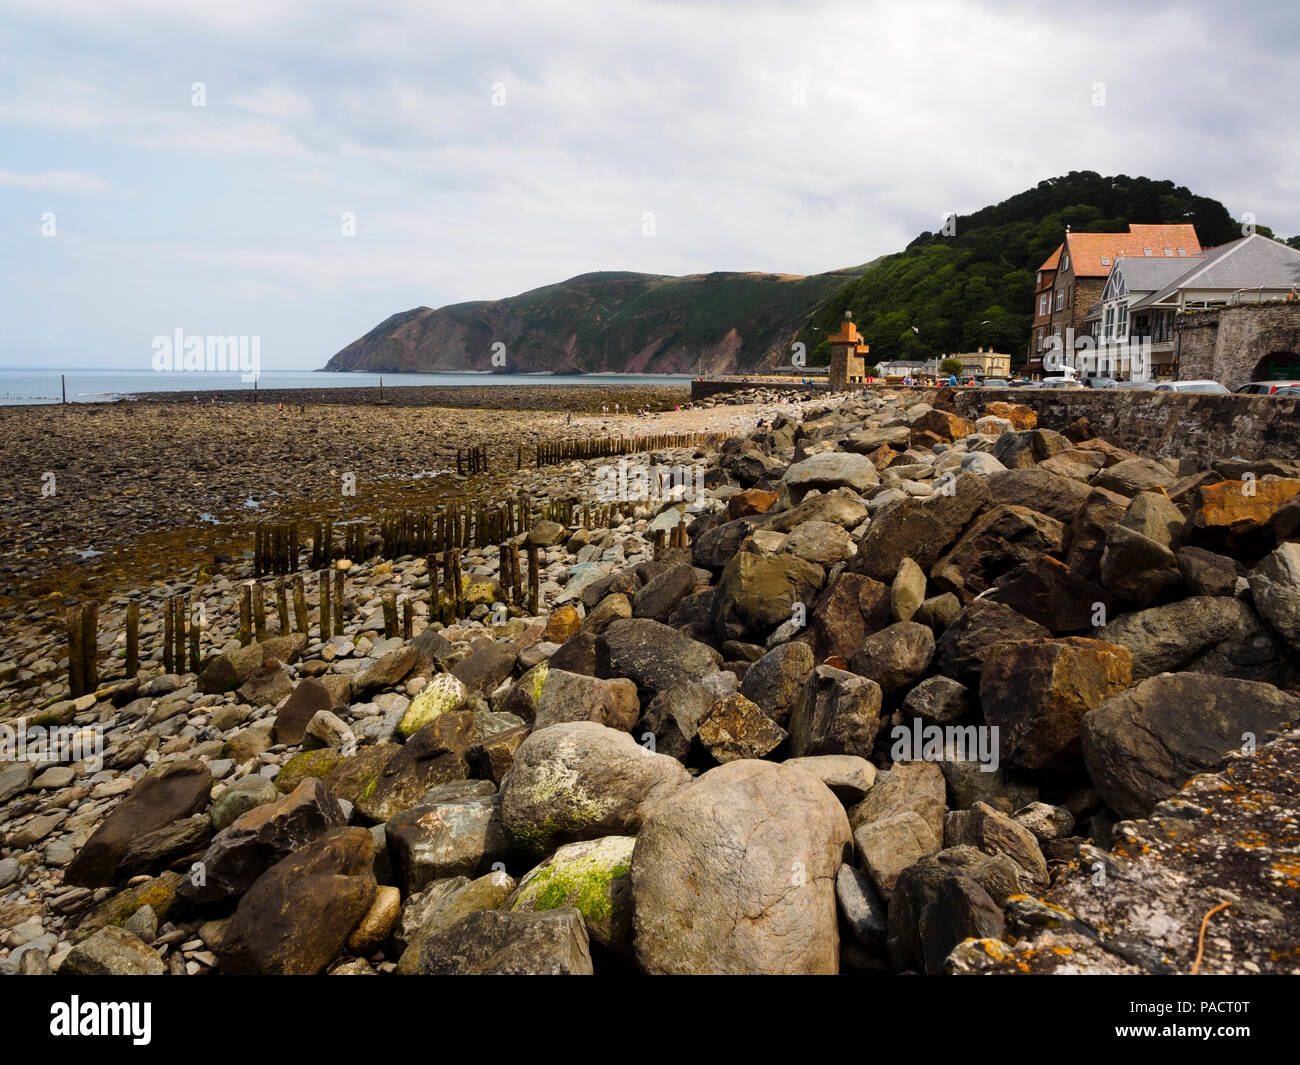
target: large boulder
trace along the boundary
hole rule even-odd
[[[997,728],[1001,758],[1006,764],[1031,769],[1063,769],[1078,763],[1080,725],[1085,715],[1131,684],[1132,657],[1125,647],[1079,636],[1008,643],[995,648],[985,663],[980,680],[980,698],[987,724]]]
[[[337,801],[318,778],[309,777],[302,780],[293,791],[276,801],[255,806],[214,837],[199,864],[203,876],[191,875],[178,887],[178,894],[196,903],[216,902],[241,896],[273,865],[320,836],[345,824],[345,818]]]
[[[1117,522],[1106,530],[1105,545],[1100,564],[1100,580],[1102,585],[1117,596],[1142,606],[1152,605],[1181,584],[1182,578],[1175,555],[1170,547]]]
[[[1198,596],[1120,616],[1096,632],[1096,638],[1126,647],[1133,657],[1133,679],[1137,682],[1164,672],[1190,672],[1277,683],[1288,680],[1292,672],[1284,652],[1247,603],[1236,598]]]
[[[866,637],[888,626],[891,620],[891,590],[889,586],[862,574],[843,572],[834,578],[818,598],[812,609],[811,620],[814,650],[819,661],[835,656],[847,662]]]
[[[433,881],[458,876],[472,877],[489,871],[493,863],[506,858],[509,848],[501,817],[500,798],[489,781],[475,781],[441,786],[431,790],[426,801],[396,814],[387,822],[385,833],[394,875],[406,894],[418,893]]]
[[[1300,479],[1265,477],[1257,479],[1229,480],[1199,487],[1192,494],[1188,536],[1195,545],[1218,551],[1246,552],[1257,555],[1269,549],[1275,541],[1274,522],[1280,510],[1292,502],[1300,491]]]
[[[530,735],[516,751],[514,761],[502,789],[502,817],[507,832],[516,848],[534,854],[549,852],[558,844],[611,835],[636,834],[648,812],[690,781],[689,773],[674,758],[654,753],[639,745],[628,735],[590,721],[555,725]]]
[[[128,847],[136,838],[203,811],[208,807],[212,780],[208,767],[201,762],[186,760],[164,763],[146,773],[86,841],[64,871],[64,881],[69,884],[90,887],[106,886],[112,883],[118,867]]]
[[[1285,639],[1293,651],[1300,650],[1300,543],[1288,542],[1282,544],[1262,560],[1249,575],[1249,584],[1256,607],[1269,624]]]
[[[797,605],[802,606],[805,620],[826,577],[822,567],[790,555],[761,556],[747,551],[734,556],[723,570],[712,605],[711,621],[718,640],[764,639],[773,629],[792,618]]]
[[[356,827],[334,829],[282,860],[266,872],[241,899],[234,915],[225,927],[215,948],[223,971],[232,974],[284,975],[313,975],[322,971],[342,950],[349,936],[369,911],[376,892],[373,837],[367,829]]]
[[[1113,600],[1109,592],[1049,555],[1040,555],[1002,574],[983,598],[1005,604],[1056,634],[1081,632],[1105,623],[1113,608]]]
[[[647,617],[613,621],[596,640],[596,674],[606,678],[625,677],[635,683],[643,701],[685,679],[698,679],[716,671],[721,662],[721,656],[709,646],[686,636],[666,625]]]
[[[851,841],[845,810],[821,781],[799,768],[747,759],[713,769],[677,793],[648,818],[637,837],[632,863],[637,960],[650,973],[802,974],[838,972],[839,946],[834,883]]]
[[[287,700],[278,707],[273,725],[273,736],[276,743],[288,746],[296,746],[302,743],[306,727],[317,712],[333,710],[333,700],[329,689],[319,680],[312,678],[304,678],[298,681]]]
[[[637,592],[632,602],[633,616],[650,618],[665,622],[679,602],[694,591],[700,581],[699,572],[690,564],[684,563],[671,567],[649,581]]]
[[[884,693],[890,694],[907,686],[924,676],[934,656],[936,644],[932,630],[928,626],[908,621],[896,623],[866,638],[852,657],[851,664],[853,671],[876,682]]]
[[[924,499],[907,498],[877,514],[859,541],[857,555],[849,564],[850,569],[887,585],[892,583],[904,558],[910,558],[924,569],[928,569],[961,535],[966,526],[988,501],[989,494],[985,479],[974,474],[962,473],[950,484],[951,492],[937,492]]]
[[[633,902],[630,871],[635,838],[630,836],[609,836],[565,845],[539,865],[523,876],[509,901],[508,909],[513,912],[542,912],[571,906],[583,916],[590,939],[629,958],[633,949]]]
[[[764,713],[779,725],[785,727],[809,677],[814,669],[815,661],[813,651],[803,642],[792,642],[777,646],[749,666],[741,683],[740,692],[760,707]]]
[[[1102,469],[1093,478],[1094,485],[1131,498],[1142,492],[1161,489],[1174,483],[1177,478],[1168,468],[1158,462],[1142,458],[1129,458]]]
[[[442,713],[414,734],[390,756],[377,776],[359,796],[356,805],[358,810],[373,821],[384,822],[397,813],[419,803],[431,787],[467,778],[471,774],[467,754],[483,737],[474,713],[467,710]]]
[[[1000,505],[992,507],[972,524],[949,552],[935,563],[930,572],[931,579],[940,590],[949,591],[967,601],[989,588],[999,576],[1018,565],[1044,554],[1058,554],[1063,548],[1064,526],[1055,519],[1025,507]]]
[[[1147,817],[1158,802],[1170,797],[1193,776],[1219,768],[1228,753],[1248,743],[1262,743],[1267,732],[1295,726],[1300,720],[1300,698],[1267,684],[1191,673],[1169,673],[1149,678],[1132,689],[1114,696],[1083,718],[1082,751],[1095,787],[1113,811],[1125,818]]]
[[[1025,507],[1043,513],[1065,524],[1071,523],[1085,504],[1092,489],[1077,480],[1034,467],[1009,470],[991,475],[987,478],[991,504]]]
[[[507,640],[493,641],[482,639],[476,644],[468,655],[455,665],[451,671],[465,686],[471,695],[486,698],[511,674],[519,651],[514,644]]]
[[[546,673],[537,704],[534,728],[539,729],[558,723],[581,721],[593,721],[609,727],[626,731],[634,726],[641,712],[636,685],[625,678],[602,679],[550,668]]]
[[[864,825],[889,818],[905,811],[913,812],[923,820],[936,840],[942,841],[947,794],[944,775],[936,763],[923,761],[895,762],[888,772],[880,777],[863,800],[849,810],[849,821],[855,831]]]
[[[939,671],[953,678],[964,679],[980,673],[984,663],[995,646],[1001,643],[1045,637],[1051,635],[1043,626],[1025,617],[1010,607],[984,598],[978,598],[966,605],[956,620],[945,629],[936,646],[936,664]]]
[[[198,687],[202,692],[219,694],[235,690],[243,685],[260,669],[270,662],[293,664],[299,658],[307,644],[306,634],[296,633],[270,639],[220,653],[209,660],[198,676]]]
[[[538,912],[507,912],[485,909],[472,913],[455,924],[425,938],[420,946],[416,972],[422,975],[589,975],[593,973],[588,934],[583,916],[577,909],[566,907]]]
[[[880,717],[882,698],[881,686],[873,680],[828,666],[819,666],[807,679],[789,723],[791,754],[796,757],[819,755],[855,755],[865,758],[870,757],[881,722]]]
[[[864,455],[837,451],[814,455],[790,466],[783,475],[782,482],[794,502],[799,503],[809,491],[816,489],[824,492],[841,487],[848,487],[860,495],[879,484],[879,475],[874,464]]]

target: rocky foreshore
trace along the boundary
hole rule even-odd
[[[634,503],[606,527],[538,520],[518,540],[541,555],[539,613],[512,606],[495,545],[463,554],[465,619],[430,623],[427,559],[413,556],[343,560],[351,592],[343,635],[322,639],[314,606],[307,632],[280,630],[273,610],[264,641],[240,645],[241,561],[209,575],[201,593],[209,649],[198,673],[164,674],[158,639],[168,584],[140,591],[142,669],[124,677],[115,606],[100,616],[105,666],[95,691],[69,699],[64,648],[23,614],[0,667],[0,834],[0,971],[28,973],[594,973],[1297,972],[1300,762],[1294,728],[1300,720],[1300,462],[1150,460],[1098,439],[1083,420],[1061,433],[1038,428],[1032,409],[992,402],[973,424],[954,414],[951,393],[875,392],[793,404],[719,446],[626,457],[647,476],[618,484],[677,484],[676,496]],[[547,469],[550,497],[592,501],[606,458]],[[412,636],[385,636],[384,601],[395,594],[413,605]],[[57,730],[67,744],[45,763],[15,753]]]

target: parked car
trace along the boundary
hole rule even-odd
[[[1130,380],[1128,381],[1117,381],[1113,387],[1117,389],[1128,390],[1155,390],[1157,386],[1157,382],[1150,380]]]
[[[982,387],[999,388],[1004,388],[1009,387],[1010,383],[1008,379],[1004,378],[989,378],[985,377],[979,382]]]
[[[1114,378],[1107,376],[1091,376],[1082,378],[1083,387],[1096,388],[1114,388],[1117,383]]]
[[[1041,383],[1041,388],[1056,389],[1067,389],[1082,388],[1080,380],[1069,378],[1054,377],[1044,379]]]
[[[1288,385],[1275,391],[1272,395],[1279,397],[1293,397],[1300,396],[1300,385]]]
[[[1008,386],[1013,388],[1030,387],[1038,387],[1038,382],[1032,380],[1027,378],[1013,378],[1008,382]]]
[[[1231,394],[1228,389],[1216,381],[1204,379],[1198,380],[1165,382],[1156,385],[1156,391],[1170,391],[1184,393]]]
[[[1273,395],[1284,389],[1300,387],[1300,381],[1264,381],[1260,382],[1250,382],[1240,386],[1234,390],[1236,394],[1257,395]]]

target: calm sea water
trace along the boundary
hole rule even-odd
[[[62,400],[61,373],[66,380],[67,402],[100,402],[151,392],[203,393],[216,390],[241,390],[253,387],[234,372],[161,373],[150,370],[124,371],[12,369],[0,368],[0,405],[58,403]],[[660,384],[687,382],[691,375],[645,375],[617,374],[566,376],[523,374],[502,375],[471,373],[387,374],[319,372],[285,372],[263,371],[257,380],[258,389],[352,387],[377,388],[394,388],[418,385],[448,387],[466,386],[599,385]]]

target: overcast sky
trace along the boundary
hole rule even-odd
[[[1171,179],[1288,235],[1300,232],[1300,144],[1292,111],[1300,93],[1300,7],[1294,4],[1087,4],[644,2],[537,3],[291,0],[0,0],[0,366],[149,368],[154,336],[173,333],[260,336],[263,370],[314,368],[390,314],[413,307],[503,297],[592,270],[821,272],[898,250],[950,211],[968,212],[1074,169]]]

